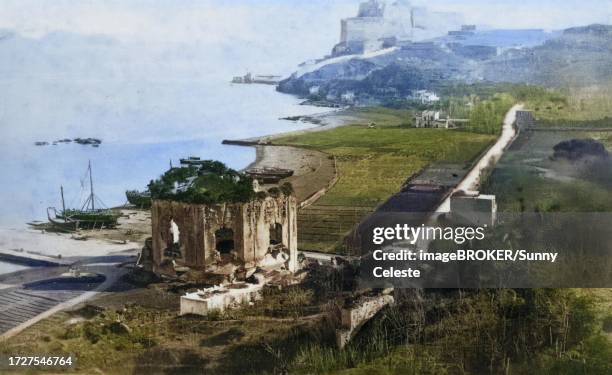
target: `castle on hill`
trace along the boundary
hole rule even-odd
[[[358,54],[412,42],[419,41],[444,35],[450,31],[459,29],[463,22],[461,15],[454,13],[429,11],[428,9],[420,7],[413,7],[408,0],[397,0],[390,2],[379,0],[369,0],[360,4],[357,16],[341,20],[341,31],[340,42],[333,48],[332,55],[337,56],[348,54]]]

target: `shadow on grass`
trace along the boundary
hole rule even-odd
[[[236,327],[232,327],[232,328],[220,333],[207,338],[201,340],[200,346],[205,347],[210,347],[227,345],[235,341],[238,341],[244,337],[246,334]]]
[[[196,351],[191,349],[163,348],[154,348],[143,353],[136,361],[136,366],[134,370],[134,374],[150,374],[154,373],[169,374],[206,374],[205,366],[209,363],[209,360]]]
[[[255,340],[235,345],[225,351],[219,361],[219,365],[214,368],[212,373],[217,374],[286,374],[290,372],[290,367],[293,360],[303,348],[315,343],[326,345],[333,345],[335,339],[333,330],[327,320],[316,321],[297,325],[286,330],[272,329],[265,333],[259,340]]]

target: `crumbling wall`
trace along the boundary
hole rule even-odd
[[[244,245],[241,257],[245,262],[255,265],[262,260],[268,251],[270,244],[270,228],[278,223],[282,226],[281,243],[289,250],[290,262],[289,268],[294,272],[297,268],[297,202],[295,197],[281,195],[276,198],[269,197],[263,200],[255,200],[242,205],[242,217]]]
[[[363,297],[355,301],[351,304],[340,309],[338,318],[341,326],[336,330],[336,339],[338,348],[344,348],[347,344],[361,327],[384,307],[394,302],[394,296],[387,294]]]
[[[173,259],[167,255],[167,251],[172,242],[171,223],[173,220],[179,230],[179,243],[178,250],[181,255],[174,258],[178,263],[190,266],[203,266],[205,261],[204,242],[204,232],[203,228],[199,223],[204,223],[204,217],[203,206],[199,205],[192,205],[171,201],[161,201],[155,200],[152,206],[152,239],[154,271],[165,259]]]
[[[270,228],[275,225],[282,225],[281,244],[288,250],[290,259],[289,269],[293,271],[297,270],[297,202],[295,197],[282,195],[276,197],[269,197],[244,203],[229,203],[210,205],[194,204],[172,201],[154,200],[152,206],[152,241],[154,270],[159,270],[163,263],[174,260],[178,265],[192,268],[203,269],[208,265],[216,261],[218,254],[216,232],[221,229],[233,231],[233,253],[248,266],[256,266],[266,255],[270,246]],[[172,240],[171,225],[172,220],[178,226],[180,233],[178,256],[168,250]]]

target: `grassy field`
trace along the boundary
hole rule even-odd
[[[519,212],[550,211],[573,212],[612,212],[611,175],[601,174],[590,175],[590,169],[576,168],[570,164],[551,160],[554,145],[565,140],[577,138],[591,138],[601,142],[612,151],[612,132],[550,132],[534,132],[520,148],[511,150],[506,153],[495,170],[485,183],[483,191],[497,196],[498,208],[502,211]]]
[[[563,100],[547,101],[533,101],[528,103],[535,112],[538,119],[544,120],[545,123],[565,125],[604,126],[612,127],[612,83],[605,83],[600,85],[581,88],[568,89],[561,92]]]
[[[324,131],[307,133],[275,139],[274,144],[302,147],[325,152],[336,157],[339,179],[332,189],[313,205],[301,211],[298,221],[300,237],[299,248],[303,250],[313,250],[331,252],[343,252],[341,239],[366,215],[400,189],[401,185],[412,175],[430,163],[439,162],[468,163],[483,151],[496,137],[489,135],[441,129],[421,129],[411,128],[411,111],[380,108],[356,109],[356,116],[367,119],[365,123],[374,123],[375,127],[371,128],[366,125],[348,125]]]
[[[511,102],[523,102],[528,109],[533,111],[540,122],[540,126],[574,126],[597,127],[612,127],[612,82],[603,82],[595,86],[575,87],[560,89],[548,89],[536,86],[509,84],[482,84],[450,86],[442,89],[441,93],[445,99],[437,105],[441,109],[469,116],[475,130],[487,132],[491,129],[486,122],[497,115],[492,109],[504,106],[506,101],[511,98]]]
[[[161,293],[146,288],[136,291],[143,298],[148,296],[148,301],[133,302],[134,293],[109,295],[75,311],[60,312],[30,327],[18,335],[0,344],[0,354],[63,355],[70,353],[76,357],[75,366],[65,372],[84,374],[102,373],[107,374],[140,374],[145,373],[160,374],[239,374],[280,373],[286,365],[284,358],[290,358],[300,345],[318,342],[333,342],[332,330],[318,317],[320,301],[315,300],[311,291],[299,288],[265,292],[265,298],[251,306],[246,305],[223,314],[212,314],[207,317],[191,316],[177,316],[178,306],[178,294],[164,293],[163,298],[172,299],[173,303],[159,303]]]
[[[326,131],[308,133],[276,139],[274,143],[315,149],[334,155],[337,159],[340,178],[336,186],[317,203],[324,205],[367,206],[374,207],[382,202],[398,190],[401,184],[411,175],[430,163],[446,161],[458,163],[471,161],[494,140],[494,136],[436,129],[419,129],[411,128],[401,125],[409,120],[401,116],[394,117],[387,114],[393,110],[382,110],[375,115],[370,112],[365,112],[376,124],[375,128],[359,125],[350,125],[336,128]]]

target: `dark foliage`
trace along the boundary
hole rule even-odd
[[[192,166],[176,168],[172,168],[166,172],[159,178],[150,182],[149,187],[152,199],[165,199],[200,204],[212,204],[224,202],[246,202],[253,198],[255,194],[252,187],[252,179],[234,170],[227,167],[222,162],[207,160],[196,166]]]

